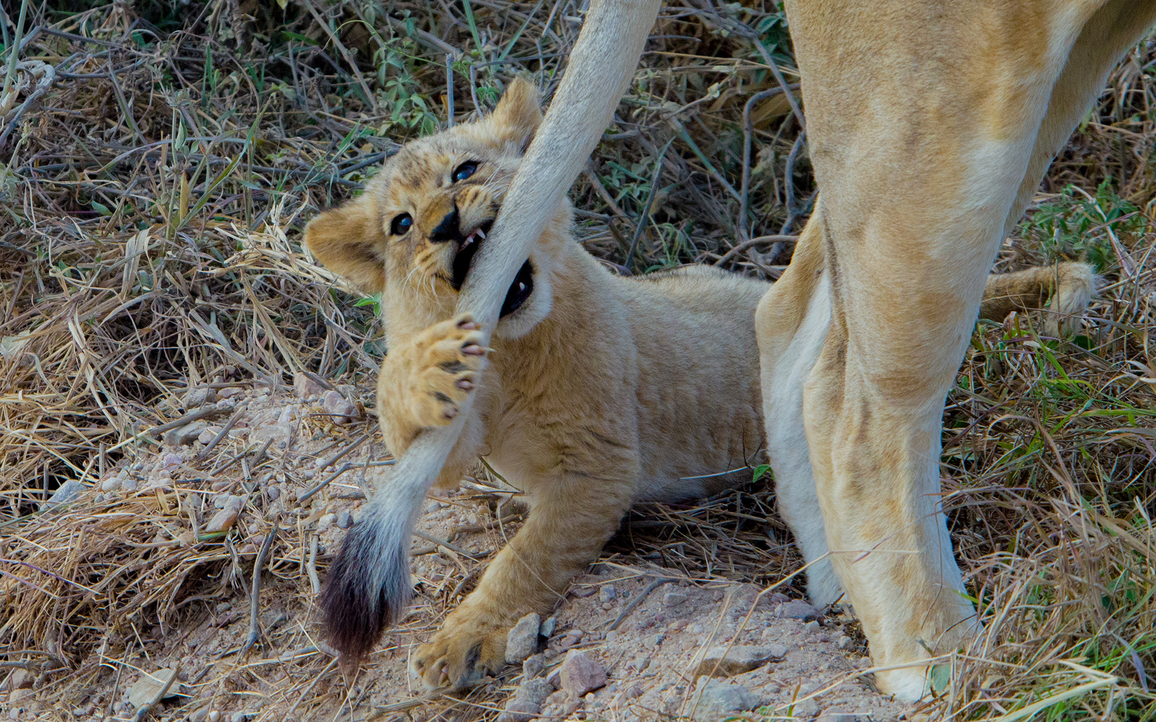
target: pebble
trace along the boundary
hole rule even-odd
[[[663,601],[666,607],[675,607],[684,604],[688,599],[688,595],[682,592],[668,592],[663,595]]]
[[[777,611],[777,616],[784,618],[807,620],[817,619],[820,615],[819,610],[812,605],[806,602],[798,600],[791,600],[780,605]]]
[[[218,395],[214,389],[208,388],[196,388],[188,391],[183,398],[182,405],[186,411],[204,406],[217,401]]]
[[[793,717],[800,719],[813,719],[818,713],[818,703],[813,699],[805,699],[793,705]]]
[[[578,698],[604,685],[608,677],[602,664],[581,650],[571,650],[567,655],[560,668],[560,687],[568,692],[572,698]]]
[[[807,621],[803,628],[809,633],[818,633],[821,627],[817,620]]]
[[[693,718],[701,722],[716,722],[739,713],[757,708],[760,704],[760,699],[743,686],[703,676],[698,678],[693,699],[689,706],[693,711]]]
[[[551,616],[542,622],[539,631],[540,636],[547,638],[550,638],[553,634],[556,628],[557,620],[555,617]]]
[[[75,480],[68,480],[59,487],[56,490],[46,502],[46,507],[51,508],[66,504],[76,500],[84,488],[82,482]]]
[[[527,722],[538,715],[547,698],[553,691],[553,686],[547,681],[543,679],[530,679],[525,681],[519,686],[501,714],[498,718],[498,722]]]
[[[541,621],[539,615],[534,612],[521,618],[508,632],[505,656],[505,662],[513,664],[522,663],[536,651]]]
[[[703,655],[694,676],[730,677],[753,670],[770,662],[782,660],[787,650],[782,644],[764,647],[760,646],[736,645],[732,646],[722,645],[711,648]]]
[[[120,478],[116,477],[112,477],[110,478],[106,478],[101,484],[101,490],[105,492],[113,492],[119,490],[121,487],[122,482]]]
[[[346,510],[337,515],[336,526],[341,529],[349,529],[353,524],[353,517],[350,511]]]
[[[355,406],[344,398],[339,392],[330,390],[324,393],[321,398],[321,403],[322,407],[328,414],[332,415],[332,421],[338,424],[342,424],[346,423],[357,416],[357,411]]]
[[[239,515],[240,509],[232,507],[227,507],[215,513],[203,529],[204,533],[209,534],[222,532],[231,529],[235,524]]]
[[[271,486],[266,489],[266,493],[270,502],[275,501],[281,496],[281,489],[277,486]]]
[[[228,387],[218,391],[217,394],[219,399],[229,399],[232,397],[242,393],[242,389],[238,387]]]
[[[230,718],[230,722],[245,722],[248,716],[245,712],[235,712]]]
[[[163,688],[176,673],[172,668],[165,668],[150,674],[146,674],[129,688],[128,701],[133,708],[138,709],[153,701]],[[175,680],[165,693],[164,699],[177,696],[180,692],[181,684]]]
[[[332,526],[336,519],[336,515],[331,513],[327,513],[322,515],[318,521],[317,530],[319,534],[327,530],[331,526]]]
[[[220,429],[215,427],[207,427],[199,434],[196,440],[202,444],[208,444],[215,438]]]
[[[31,688],[36,677],[29,671],[18,667],[11,675],[7,683],[7,688],[11,690]]]
[[[134,478],[130,476],[123,481],[121,485],[121,489],[126,492],[131,493],[137,491],[138,487],[138,481]]]
[[[617,596],[617,590],[615,586],[611,584],[606,584],[601,587],[599,591],[599,601],[605,604],[613,601]]]
[[[524,661],[522,666],[523,672],[524,679],[530,679],[542,676],[545,671],[546,665],[545,655],[541,654],[536,654],[529,657]]]
[[[181,427],[170,430],[164,434],[164,442],[171,446],[179,446],[192,444],[208,426],[207,422],[198,420]]]
[[[173,452],[169,452],[164,455],[162,459],[162,465],[171,469],[179,466],[182,464],[183,460],[182,456]]]
[[[294,376],[294,392],[300,398],[305,399],[322,394],[325,390],[324,386],[317,382],[313,378],[306,374],[298,372]]]

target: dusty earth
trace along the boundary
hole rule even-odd
[[[199,573],[187,574],[158,618],[134,618],[128,641],[108,636],[94,654],[100,655],[99,671],[0,669],[0,720],[122,720],[135,718],[141,705],[161,697],[148,714],[160,719],[205,722],[260,720],[596,719],[600,720],[766,718],[893,720],[912,714],[910,708],[873,691],[864,642],[847,616],[822,614],[804,601],[748,584],[681,577],[677,571],[603,561],[577,580],[538,630],[522,639],[532,657],[464,697],[425,692],[407,672],[408,658],[475,582],[487,561],[515,531],[522,517],[515,493],[483,478],[467,478],[459,491],[429,499],[414,542],[415,602],[402,624],[388,632],[369,662],[356,675],[342,670],[320,638],[314,601],[327,562],[338,548],[345,529],[358,522],[363,490],[386,477],[387,452],[373,437],[375,421],[365,410],[369,398],[351,386],[325,388],[321,380],[299,375],[293,389],[224,381],[190,393],[172,417],[213,409],[207,418],[168,431],[161,446],[107,471],[99,487],[84,487],[68,503],[75,509],[110,510],[156,497],[179,513],[158,513],[157,543],[181,547]],[[253,565],[275,524],[278,531],[261,574],[257,606],[252,605]],[[174,682],[163,695],[160,689],[175,668]],[[254,616],[260,630],[247,647]]]

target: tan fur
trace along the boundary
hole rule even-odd
[[[379,376],[377,400],[382,431],[393,454],[403,455],[421,432],[446,425],[463,412],[469,417],[438,483],[452,486],[479,454],[528,497],[532,510],[527,523],[489,567],[478,588],[450,615],[441,631],[414,656],[415,666],[429,685],[467,686],[503,664],[506,631],[524,613],[548,611],[575,574],[593,560],[631,505],[641,499],[684,499],[711,493],[746,477],[743,469],[758,460],[763,433],[754,312],[768,285],[703,266],[634,279],[612,276],[570,237],[570,206],[564,202],[530,254],[535,288],[529,299],[498,323],[488,355],[478,323],[469,315],[452,316],[458,294],[451,282],[459,243],[436,236],[455,211],[461,237],[494,218],[526,142],[539,123],[536,92],[520,80],[512,85],[492,116],[410,144],[386,164],[362,197],[315,219],[306,230],[306,244],[325,263],[365,289],[381,293],[390,347]],[[1045,269],[993,277],[990,315],[1005,307],[1039,306],[1053,288],[1082,310],[1091,272],[1080,264],[1064,264],[1059,272]],[[393,236],[390,226],[403,213],[413,218],[412,231]],[[480,162],[473,177],[453,183],[454,170],[469,162]],[[488,366],[484,384],[475,391],[482,365]]]

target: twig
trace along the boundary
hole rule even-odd
[[[453,70],[453,53],[446,53],[445,57],[446,69],[446,84],[447,106],[447,124],[449,128],[453,128],[455,116],[454,105]]]
[[[260,627],[259,616],[260,604],[261,572],[277,536],[280,527],[275,523],[265,539],[260,549],[254,565],[251,589],[251,601],[249,634],[241,650],[239,657],[244,658],[248,651],[256,642],[260,634]]]
[[[744,106],[743,116],[744,138],[744,145],[742,159],[742,175],[740,191],[740,209],[738,231],[739,241],[743,242],[749,239],[747,227],[748,200],[751,168],[750,167],[750,159],[752,148],[753,124],[750,118],[751,111],[755,103],[768,98],[773,97],[784,92],[782,88],[773,88],[756,93],[750,97]]]
[[[789,215],[780,230],[780,234],[787,234],[799,214],[796,204],[794,188],[794,166],[801,148],[805,141],[806,134],[804,129],[797,137],[788,156],[784,176],[784,188],[786,196],[786,207]]]
[[[173,429],[182,427],[195,421],[224,414],[226,410],[213,406],[203,407],[167,423],[154,427],[146,432],[147,435],[159,435]]]
[[[213,438],[197,456],[195,460],[197,464],[201,463],[229,432],[247,409],[247,404],[239,404],[233,416],[229,418],[218,434]]]
[[[740,253],[750,248],[767,243],[773,243],[777,244],[797,241],[798,236],[786,235],[767,235],[753,238],[736,245],[720,258],[715,264],[720,266],[731,260]]]
[[[673,137],[662,149],[657,158],[655,170],[650,189],[626,255],[626,265],[633,270],[635,266],[634,259],[639,241],[643,233],[649,224],[650,210],[656,195],[663,168],[665,154],[673,142]]]
[[[634,609],[653,591],[659,587],[668,583],[678,581],[678,578],[664,577],[653,581],[632,599],[622,610],[614,621],[608,626],[607,631],[614,631]]]

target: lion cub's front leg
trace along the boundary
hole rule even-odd
[[[386,443],[395,454],[403,454],[419,430],[448,425],[458,414],[475,385],[475,376],[482,364],[486,350],[480,345],[481,335],[477,325],[469,314],[430,326],[388,351],[379,379],[378,400],[382,426],[387,436]]]
[[[604,544],[613,534],[630,505],[629,483],[599,484],[588,477],[565,476],[554,481],[555,488],[537,497],[528,521],[489,566],[477,588],[450,615],[430,643],[419,646],[412,660],[413,668],[428,688],[448,687],[464,689],[480,682],[487,673],[497,673],[505,663],[506,637],[509,629],[523,616],[531,612],[546,613],[563,594],[574,576],[595,559]]]

